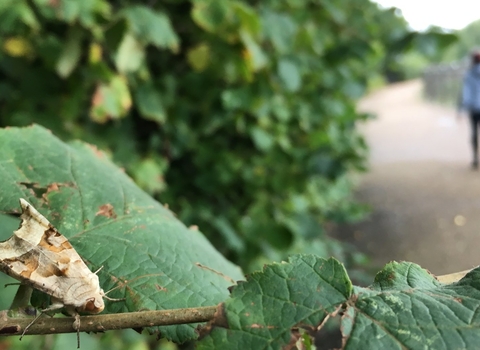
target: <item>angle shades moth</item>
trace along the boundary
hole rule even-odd
[[[27,329],[45,312],[63,309],[75,319],[73,326],[77,333],[79,347],[80,313],[96,314],[102,312],[105,306],[103,299],[118,300],[107,297],[100,285],[98,275],[90,270],[68,240],[42,215],[30,204],[25,199],[19,199],[22,212],[20,216],[21,222],[20,226],[8,240],[0,243],[0,270],[24,284],[48,294],[51,298],[51,305],[40,313],[24,330],[22,336],[26,333]]]

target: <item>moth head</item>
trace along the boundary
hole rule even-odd
[[[77,295],[77,299],[82,301],[77,305],[76,310],[79,312],[83,312],[92,314],[96,314],[102,312],[105,306],[104,304],[103,297],[105,295],[104,291],[100,288],[99,283],[99,277],[95,274],[91,273],[86,280],[84,285],[86,289],[79,289],[79,293],[82,293]]]
[[[102,293],[97,293],[94,295],[87,298],[83,304],[79,307],[77,307],[77,311],[80,312],[84,312],[92,314],[96,314],[102,312],[104,309],[104,302],[102,296],[103,292],[104,291],[100,290]]]
[[[103,300],[101,296],[99,296],[95,297],[89,298],[85,304],[85,309],[84,311],[92,314],[96,314],[102,312],[104,308],[104,304]]]

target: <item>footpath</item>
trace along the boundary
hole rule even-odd
[[[360,101],[358,109],[376,114],[376,118],[362,125],[361,129],[370,148],[370,171],[360,176],[356,197],[360,202],[368,204],[372,210],[370,217],[361,223],[337,228],[337,235],[353,244],[372,258],[374,264],[380,266],[392,260],[405,260],[417,263],[437,275],[468,269],[480,264],[480,171],[474,171],[470,168],[471,154],[469,143],[469,129],[467,115],[458,120],[454,109],[432,104],[422,100],[422,82],[417,80],[390,86],[373,93]]]

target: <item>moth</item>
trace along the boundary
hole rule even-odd
[[[45,312],[63,309],[74,318],[73,328],[77,331],[78,345],[79,346],[80,313],[96,314],[102,312],[105,306],[103,299],[118,300],[107,297],[100,285],[97,272],[91,272],[82,259],[66,238],[43,216],[30,204],[25,199],[19,199],[22,211],[20,218],[21,222],[20,226],[8,240],[0,243],[0,270],[21,282],[45,293],[51,297],[51,305],[45,309],[24,329],[23,336],[29,327]]]

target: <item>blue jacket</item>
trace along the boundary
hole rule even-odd
[[[480,112],[480,64],[471,67],[466,73],[464,79],[462,93],[462,107],[471,112]]]

